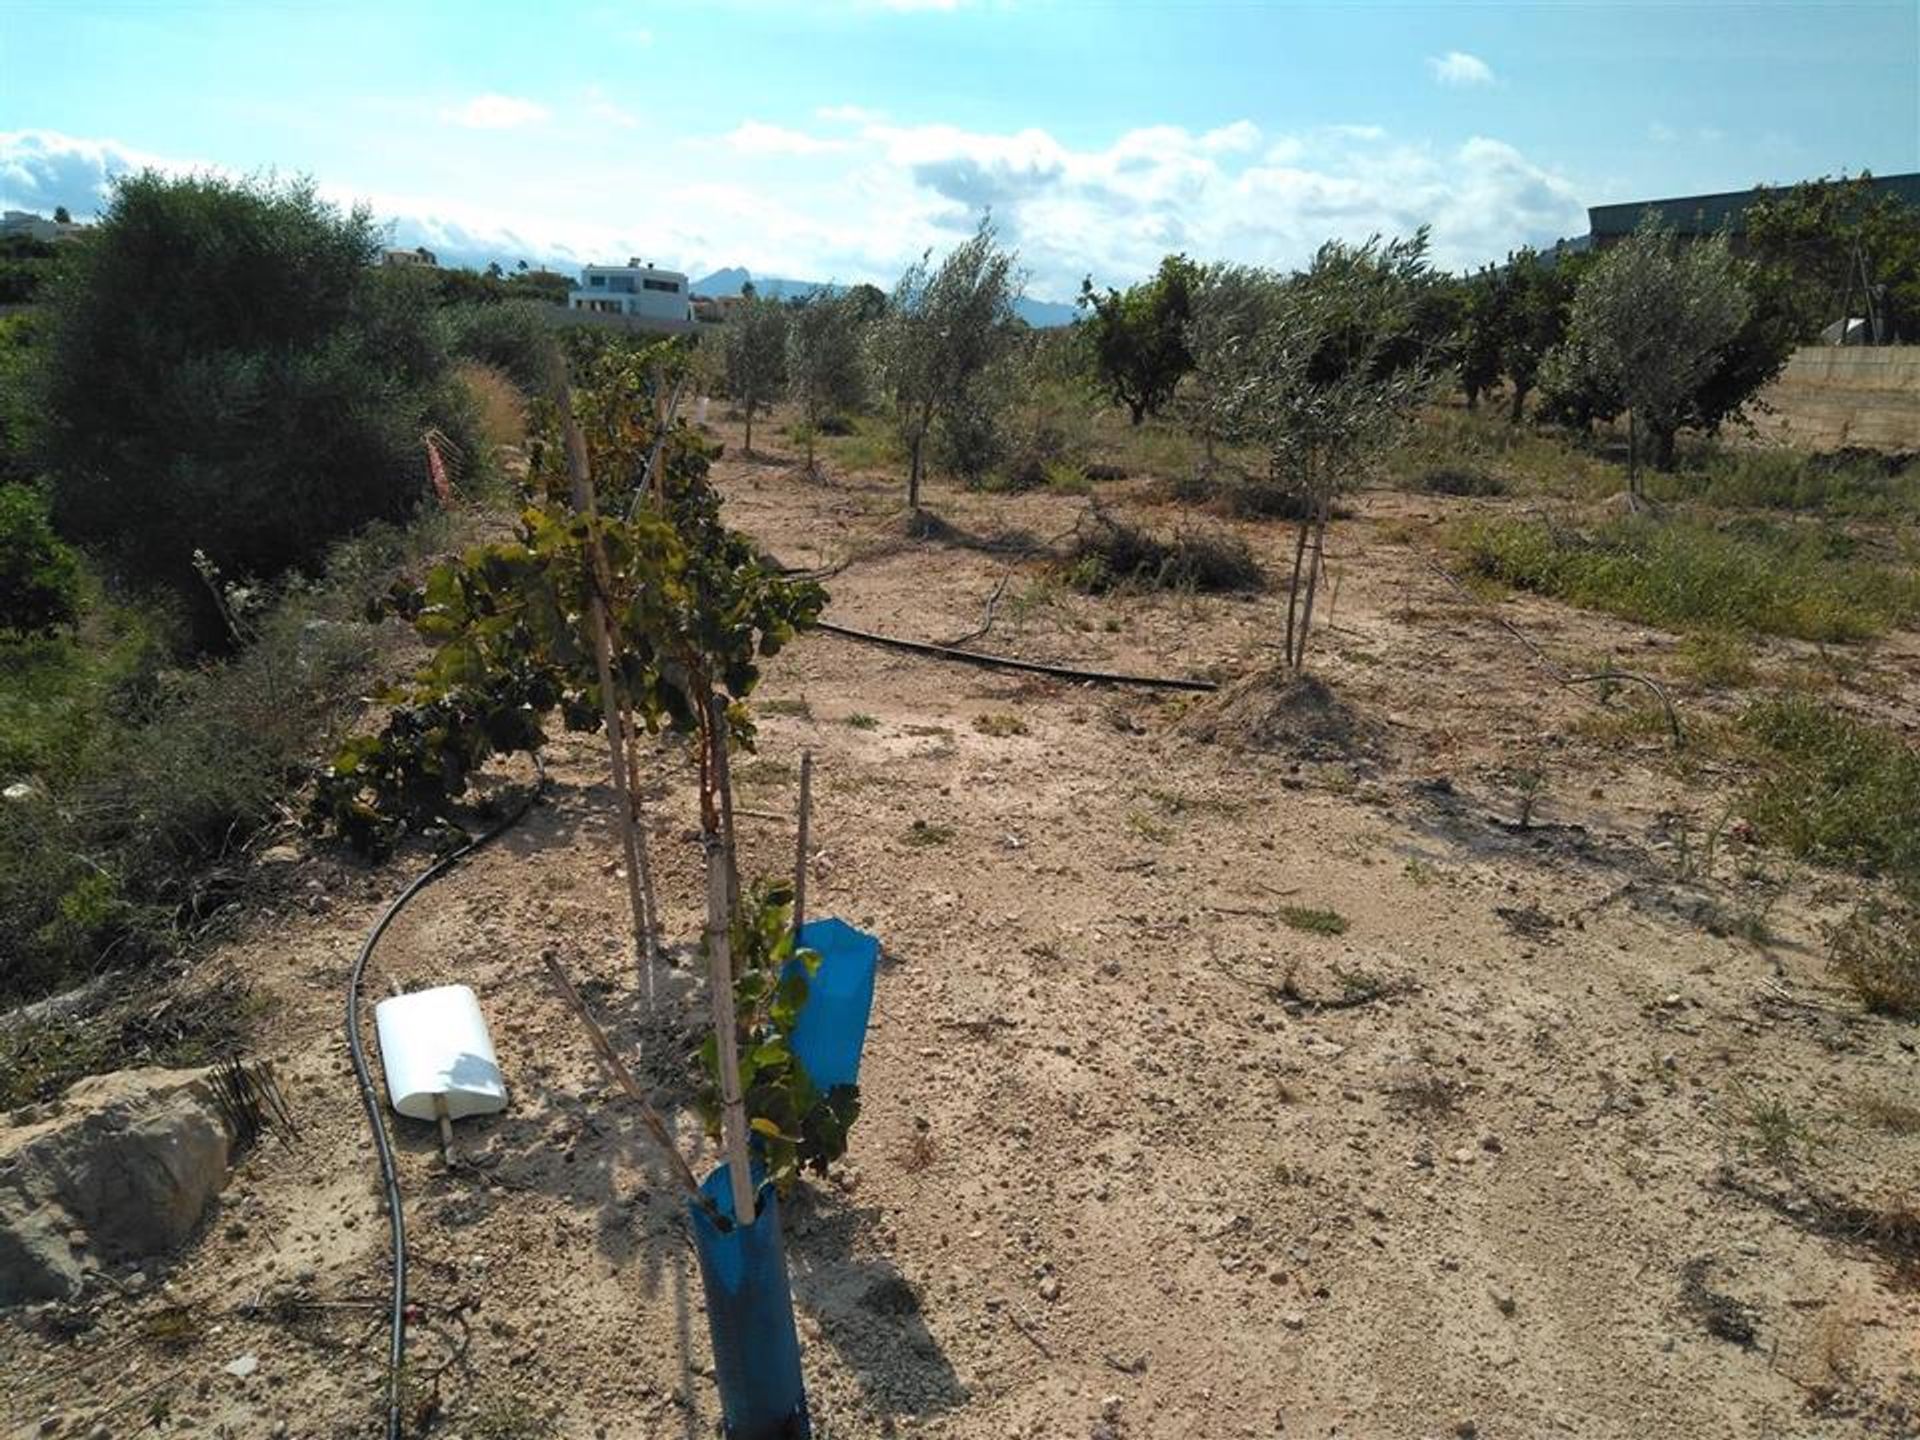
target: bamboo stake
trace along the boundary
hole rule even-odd
[[[800,770],[797,827],[797,839],[792,917],[793,927],[796,937],[804,923],[810,823],[812,758],[810,751],[803,751]]]
[[[552,950],[545,950],[542,958],[558,993],[582,1024],[601,1064],[639,1110],[642,1120],[681,1187],[716,1221],[723,1221],[715,1205],[702,1191],[690,1168],[675,1146],[663,1119],[646,1098],[645,1093],[629,1069],[613,1050],[603,1029]]]
[[[603,548],[596,539],[592,555],[589,620],[610,755],[611,779],[625,860],[632,927],[643,980],[650,1004],[655,996],[655,954],[653,918],[642,885],[643,869],[641,850],[643,843],[637,828],[627,760],[624,718],[613,681],[611,633],[604,596],[610,580]],[[583,436],[571,412],[569,395],[563,386],[560,397],[574,508],[591,519],[595,516],[594,492]]]
[[[741,1088],[731,954],[732,895],[725,836],[710,827],[704,837],[707,880],[707,944],[710,996],[722,1101],[722,1135],[728,1163],[735,1216],[742,1225],[753,1224],[755,1203],[748,1151],[746,1110]],[[717,693],[710,697],[708,733],[712,782],[724,801],[728,793],[725,696]]]

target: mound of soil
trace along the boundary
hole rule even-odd
[[[1339,697],[1319,678],[1273,670],[1253,673],[1191,708],[1179,723],[1183,732],[1205,742],[1294,755],[1310,760],[1364,762],[1379,758],[1381,729]]]

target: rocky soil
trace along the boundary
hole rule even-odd
[[[1429,569],[1420,529],[1454,503],[1372,495],[1341,525],[1311,694],[1257,686],[1210,698],[1102,687],[953,665],[816,634],[780,655],[764,685],[759,753],[738,766],[748,874],[786,870],[799,754],[816,756],[812,908],[878,932],[886,946],[849,1165],[788,1204],[789,1248],[817,1434],[944,1437],[1858,1437],[1920,1434],[1920,1287],[1870,1218],[1891,1214],[1920,1176],[1920,1031],[1863,1015],[1825,970],[1819,926],[1844,910],[1852,881],[1794,868],[1724,826],[1742,777],[1607,729],[1607,712],[1551,683],[1495,612],[1555,652],[1659,670],[1675,637],[1531,601],[1477,602]],[[717,1424],[703,1314],[676,1193],[541,974],[539,952],[556,947],[697,1149],[684,1078],[702,1003],[686,949],[647,997],[630,955],[598,750],[578,736],[556,746],[550,792],[521,825],[423,895],[385,941],[371,986],[474,985],[514,1092],[507,1114],[462,1122],[450,1171],[430,1126],[397,1121],[418,1305],[408,1380],[413,1408],[433,1436],[708,1437]],[[340,1032],[344,975],[365,930],[421,857],[369,872],[332,853],[290,849],[247,932],[206,964],[241,972],[270,1002],[258,1038],[302,1127],[297,1143],[255,1145],[194,1240],[168,1264],[95,1266],[81,1303],[12,1312],[0,1327],[10,1434],[350,1437],[378,1433],[387,1232]],[[1237,678],[1271,665],[1278,598],[1073,594],[1015,542],[1067,530],[1084,499],[934,496],[950,528],[933,541],[902,538],[885,476],[807,480],[788,465],[727,459],[718,469],[732,518],[792,565],[834,565],[832,619],[927,640],[973,631],[1005,576],[983,648],[1104,668]],[[692,781],[683,751],[653,755],[652,844],[673,935],[693,938],[700,899]],[[1920,706],[1920,641],[1898,635],[1875,655],[1876,707]],[[1101,487],[1118,511],[1172,525],[1143,482]],[[1239,525],[1278,576],[1289,539],[1280,526]],[[1683,692],[1688,719],[1735,702]]]

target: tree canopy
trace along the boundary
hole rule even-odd
[[[1202,271],[1184,255],[1165,256],[1155,277],[1121,292],[1110,288],[1103,294],[1095,289],[1090,277],[1084,281],[1079,306],[1090,313],[1085,321],[1099,378],[1115,400],[1127,406],[1135,426],[1170,401],[1181,379],[1194,367],[1186,330],[1192,318],[1194,292]]]

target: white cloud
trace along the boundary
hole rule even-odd
[[[793,129],[747,119],[722,138],[726,144],[735,151],[748,155],[817,155],[845,149],[848,142],[815,136]]]
[[[1486,86],[1494,83],[1495,77],[1493,70],[1485,61],[1469,53],[1449,50],[1444,56],[1428,58],[1428,65],[1436,80],[1443,85],[1454,87]]]
[[[853,104],[819,106],[814,112],[817,118],[832,123],[863,124],[874,123],[884,119],[883,113]]]
[[[699,275],[726,265],[744,265],[761,275],[890,283],[921,250],[948,250],[989,208],[1028,272],[1030,293],[1042,298],[1070,298],[1088,273],[1099,283],[1125,284],[1150,272],[1168,251],[1282,267],[1304,264],[1324,239],[1407,234],[1430,223],[1436,264],[1459,270],[1585,230],[1585,213],[1571,181],[1507,143],[1486,136],[1443,147],[1347,125],[1268,135],[1246,120],[1203,131],[1151,125],[1090,145],[1069,145],[1043,129],[997,132],[862,120],[822,135],[751,121],[722,136],[681,137],[613,154],[556,150],[554,162],[503,190],[488,183],[487,139],[435,142],[446,158],[405,188],[376,191],[351,173],[320,176],[328,199],[367,201],[403,245],[425,244],[453,263],[578,263],[642,255]],[[110,175],[148,163],[179,172],[192,162],[158,160],[115,142],[22,131],[0,135],[0,192],[10,207],[93,211]]]
[[[490,130],[512,129],[545,121],[549,113],[545,107],[528,99],[494,93],[485,93],[474,97],[459,106],[444,108],[439,112],[442,121],[466,128]]]
[[[639,122],[638,117],[615,102],[608,96],[602,87],[596,84],[588,86],[585,93],[588,113],[597,123],[623,129],[637,128]]]

